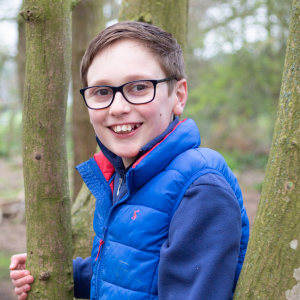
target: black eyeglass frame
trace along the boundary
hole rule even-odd
[[[113,103],[116,93],[119,92],[123,95],[124,99],[129,103],[135,105],[139,105],[146,104],[153,101],[155,97],[156,93],[156,86],[158,83],[165,82],[172,80],[179,80],[175,77],[169,77],[164,79],[158,80],[137,80],[129,82],[117,87],[105,85],[93,86],[88,87],[80,89],[80,93],[83,97],[84,101],[86,105],[89,109],[97,110],[104,109],[108,107]],[[152,82],[152,83],[154,87],[154,93],[153,98],[149,101],[141,103],[133,103],[128,100],[125,95],[123,91],[124,86],[131,83],[138,82],[140,81],[143,81]],[[88,105],[84,94],[87,89],[93,88],[96,87],[106,87],[112,89],[113,93],[113,96],[111,102],[106,106],[102,108],[92,108]]]

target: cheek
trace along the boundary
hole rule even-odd
[[[158,111],[157,118],[161,121],[166,120],[167,124],[173,112],[173,108],[170,101],[168,102],[166,101],[162,103],[161,104],[158,108],[157,106],[157,113]],[[168,100],[170,99],[165,99]]]
[[[145,119],[146,119],[151,122],[151,126],[156,128],[159,130],[165,129],[169,124],[170,117],[172,114],[172,106],[170,100],[171,99],[155,99],[153,102],[149,103],[148,109],[145,109],[144,114]],[[154,102],[156,101],[155,100],[161,100],[159,101]]]
[[[93,125],[98,124],[101,120],[101,114],[98,113],[100,112],[93,110],[89,110],[90,122]]]
[[[152,123],[155,119],[158,113],[159,116],[160,110],[159,112],[159,107],[156,107],[153,102],[151,102],[140,106],[137,106],[139,105],[133,107],[134,114],[140,117],[141,120],[143,120],[148,123],[148,122]]]

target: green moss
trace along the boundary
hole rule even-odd
[[[287,186],[290,190],[293,186],[293,183],[292,182],[288,182]]]
[[[153,19],[151,14],[147,12],[143,13],[137,18],[137,21],[146,23],[151,24],[153,24]]]

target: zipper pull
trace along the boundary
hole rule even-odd
[[[99,243],[99,247],[97,256],[95,260],[96,262],[100,253],[101,247],[104,243],[105,242],[101,239]]]
[[[119,183],[117,193],[117,197],[119,194],[120,189],[122,182],[122,178],[119,178]]]

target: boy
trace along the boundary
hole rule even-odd
[[[187,85],[181,48],[171,35],[152,25],[136,22],[122,22],[109,27],[96,36],[85,53],[81,66],[81,76],[85,88],[81,90],[85,102],[88,107],[91,121],[96,133],[98,143],[102,151],[86,162],[77,167],[88,187],[96,198],[94,221],[95,237],[91,257],[86,259],[78,258],[74,260],[74,275],[75,297],[89,299],[161,299],[212,300],[231,299],[245,255],[248,239],[248,219],[244,208],[240,189],[234,176],[221,156],[212,150],[200,148],[200,137],[195,123],[190,119],[179,122],[176,116],[182,114],[187,98]],[[33,277],[25,270],[26,254],[12,257],[11,273],[19,300],[26,299]]]

